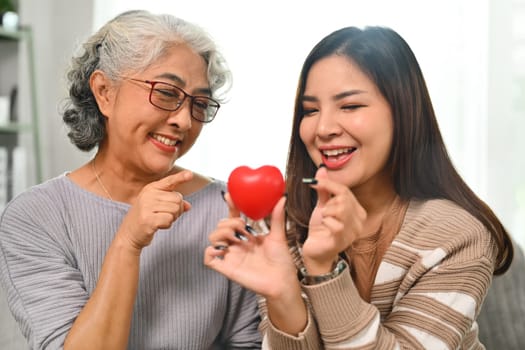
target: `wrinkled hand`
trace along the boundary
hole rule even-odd
[[[122,223],[119,232],[139,253],[143,248],[150,244],[157,230],[169,228],[175,220],[191,208],[190,203],[184,200],[182,194],[173,190],[179,185],[192,179],[193,175],[190,171],[185,170],[165,177],[159,180],[146,185],[139,194],[135,203],[131,208]]]
[[[204,261],[205,265],[219,272],[228,278],[253,291],[268,298],[279,298],[293,283],[298,284],[297,271],[288,247],[285,236],[285,226],[284,211],[285,197],[281,198],[272,211],[270,232],[266,235],[260,236],[254,236],[244,228],[246,223],[241,217],[238,210],[232,203],[230,197],[227,193],[225,197],[230,208],[229,218],[224,219],[219,222],[216,229],[209,236],[211,246],[205,250]],[[236,238],[235,232],[242,234],[247,240]]]
[[[316,173],[317,184],[311,186],[317,190],[318,200],[310,218],[308,235],[302,250],[305,266],[309,274],[317,275],[329,272],[337,258],[339,253],[347,249],[362,234],[364,222],[366,218],[366,212],[355,197],[348,187],[328,179],[326,168],[322,167]]]

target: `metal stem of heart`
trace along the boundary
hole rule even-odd
[[[252,234],[254,236],[263,236],[269,233],[270,229],[265,219],[254,220],[246,217],[246,230]]]

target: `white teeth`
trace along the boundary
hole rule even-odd
[[[166,137],[154,134],[154,135],[151,136],[156,140],[168,146],[174,146],[177,144],[177,140],[173,140]]]
[[[329,157],[330,156],[337,156],[341,154],[349,153],[354,148],[346,148],[342,149],[324,150],[322,152],[325,156]]]

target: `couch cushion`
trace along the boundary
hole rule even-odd
[[[503,276],[495,276],[482,307],[478,320],[480,335],[480,339],[487,349],[499,349],[512,350],[525,349],[525,259],[523,250],[515,243],[515,257],[509,270]]]

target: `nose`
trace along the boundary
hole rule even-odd
[[[190,98],[186,98],[182,103],[182,105],[175,111],[169,112],[168,124],[177,128],[177,129],[185,131],[190,129],[192,125],[193,120],[191,114],[192,103]]]
[[[342,130],[340,125],[337,119],[336,114],[327,110],[319,112],[317,127],[317,132],[318,136],[324,138],[336,136],[340,134]]]

